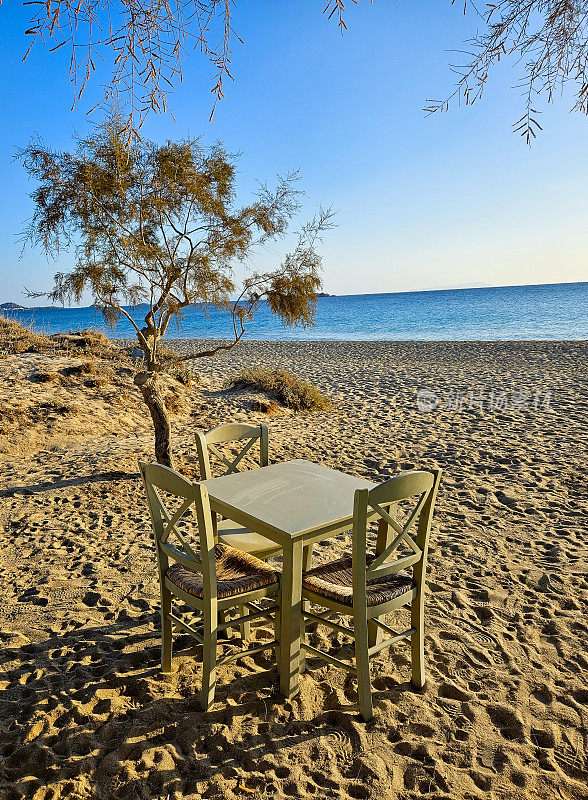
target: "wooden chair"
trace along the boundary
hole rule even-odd
[[[255,426],[237,423],[227,423],[216,426],[205,432],[196,432],[196,439],[199,468],[201,480],[206,480],[213,477],[210,462],[210,453],[217,457],[226,468],[222,474],[228,475],[239,471],[239,465],[246,453],[258,442],[260,454],[259,463],[261,468],[269,464],[269,431],[265,423]],[[215,520],[219,541],[230,546],[264,559],[281,552],[281,548],[276,543],[229,520]],[[223,443],[244,442],[243,446],[232,461],[216,446]]]
[[[423,644],[425,578],[430,528],[441,470],[404,472],[371,490],[359,489],[355,492],[351,558],[346,558],[310,569],[303,576],[303,599],[326,608],[326,612],[314,613],[303,609],[302,646],[304,652],[322,658],[328,662],[357,675],[360,711],[365,721],[373,717],[369,659],[384,649],[404,639],[411,639],[412,683],[418,690],[425,685],[424,651]],[[304,633],[306,620],[323,624],[355,638],[355,664],[340,660],[307,644]],[[381,553],[367,555],[367,524],[374,516],[384,520],[392,537],[380,545]],[[399,633],[379,619],[392,611],[411,604],[411,627]],[[394,517],[399,501],[419,498],[402,526]],[[388,636],[370,646],[368,626],[376,626]],[[335,613],[353,617],[353,628],[331,620]],[[401,543],[408,547],[408,553],[403,555],[396,552]],[[415,537],[409,533],[416,523]]]
[[[211,512],[206,487],[190,481],[171,469],[162,465],[139,462],[139,468],[147,494],[155,538],[161,597],[162,672],[171,673],[172,653],[172,633],[180,628],[195,637],[203,646],[201,706],[209,711],[214,701],[217,666],[245,655],[253,655],[266,649],[279,647],[279,602],[280,574],[255,557],[215,541]],[[273,616],[275,623],[275,640],[245,650],[239,649],[217,660],[217,635],[219,630],[250,623],[254,619]],[[200,553],[194,551],[178,525],[190,521],[186,518],[193,508],[196,514]],[[200,630],[173,613],[172,601],[174,597],[189,605],[197,614],[203,625]],[[218,624],[219,613],[238,606],[248,613]],[[254,601],[267,597],[277,598],[278,602],[265,609],[257,607]],[[166,508],[162,494],[182,503],[172,513]],[[179,546],[168,541],[173,534]]]
[[[242,423],[222,423],[205,432],[196,431],[196,440],[201,481],[213,478],[210,460],[210,454],[214,455],[226,468],[221,474],[228,475],[240,471],[239,465],[243,458],[258,441],[259,443],[259,467],[269,466],[269,430],[267,425],[262,424],[255,426]],[[263,560],[281,554],[281,547],[274,542],[259,534],[230,520],[218,518],[215,513],[213,519],[219,542],[251,554]],[[244,444],[233,459],[229,459],[217,445],[241,442]],[[311,569],[313,545],[305,546],[303,553],[303,569]],[[241,635],[243,639],[250,639],[250,625],[246,622],[241,625]],[[221,617],[224,622],[227,613],[222,612]],[[240,609],[240,615],[244,616],[244,609]]]

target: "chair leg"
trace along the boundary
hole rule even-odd
[[[172,601],[172,593],[165,585],[161,585],[161,610],[160,614],[161,618],[161,666],[162,672],[167,674],[172,671],[172,624],[169,615],[171,613]]]
[[[223,609],[218,611],[219,623],[221,624],[225,623],[230,620],[230,613],[231,613],[229,609]],[[218,638],[230,640],[233,635],[233,629],[230,627],[228,627],[218,632]]]
[[[251,624],[248,620],[240,624],[241,638],[245,641],[249,641],[251,634]],[[248,609],[244,606],[239,606],[239,615],[243,616],[248,613]]]
[[[382,630],[378,627],[373,619],[368,621],[368,641],[370,647],[374,646],[381,641],[383,637]]]
[[[412,602],[411,607],[411,626],[417,630],[411,637],[412,683],[413,687],[420,690],[425,686],[424,641],[424,599],[421,591]]]
[[[303,611],[309,606],[308,601],[303,601],[302,606],[302,611],[300,615],[300,649],[299,664],[300,674],[304,673],[306,669],[306,653],[303,646],[306,642],[305,629],[305,620]]]
[[[357,676],[360,713],[365,721],[369,721],[373,716],[373,711],[371,685],[368,649],[368,627],[366,618],[362,615],[354,616],[355,650],[355,657],[357,672]]]
[[[204,632],[203,643],[202,676],[201,706],[204,711],[211,710],[214,700],[216,684],[216,661],[217,639],[217,613],[215,608],[213,613],[207,609],[204,613]]]
[[[277,643],[275,648],[275,652],[276,660],[278,671],[278,680],[280,673],[280,629],[281,625],[280,602],[280,596],[278,595],[277,599],[278,603],[278,607],[275,613],[274,620],[274,637]]]
[[[303,613],[301,613],[300,626],[300,640],[301,644],[300,659],[300,674],[304,673],[306,668],[306,659],[305,652],[301,645],[305,643],[305,622]],[[303,573],[310,569],[312,564],[313,547],[312,543],[303,548]],[[310,610],[310,605],[309,601],[302,599],[302,612]]]
[[[385,519],[379,518],[376,547],[375,551],[376,555],[380,555],[392,541],[391,535],[392,530]],[[368,635],[369,646],[372,647],[379,643],[384,637],[382,629],[377,626],[374,620],[369,620],[368,623],[369,637]],[[389,512],[394,516],[396,515],[391,506]]]

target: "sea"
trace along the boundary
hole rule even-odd
[[[251,340],[376,340],[473,341],[503,340],[588,340],[588,282],[573,283],[332,296],[318,297],[315,326],[287,328],[263,307],[248,327],[244,338]],[[3,311],[3,315],[17,320],[41,332],[50,333],[91,328],[101,330],[113,338],[134,337],[134,329],[124,318],[112,329],[105,323],[99,310],[93,307],[71,308],[58,307]],[[230,314],[213,308],[189,308],[178,326],[170,325],[166,338],[192,338],[231,339],[232,328]],[[128,310],[140,325],[147,307],[138,306]]]

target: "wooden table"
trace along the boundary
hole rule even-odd
[[[297,459],[257,469],[203,481],[208,491],[212,510],[259,533],[283,547],[281,632],[280,637],[280,690],[284,696],[291,697],[297,693],[299,684],[301,604],[303,549],[314,542],[331,537],[352,528],[354,493],[357,488],[373,489],[376,484],[302,459]]]

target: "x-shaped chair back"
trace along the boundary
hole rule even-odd
[[[438,482],[438,476],[432,471],[412,471],[400,474],[370,491],[361,489],[355,492],[353,534],[353,561],[354,581],[359,588],[365,590],[366,582],[426,562],[429,535],[435,496],[434,488]],[[387,523],[395,535],[386,548],[367,564],[367,528],[368,518],[373,520],[373,511]],[[398,502],[416,498],[416,502],[402,524],[390,514],[390,506],[397,508]],[[390,561],[401,544],[407,545],[410,552],[405,555],[398,555],[394,560]],[[416,534],[412,531],[416,525]]]
[[[206,480],[212,477],[212,473],[210,461],[210,452],[226,467],[223,474],[227,475],[240,471],[239,465],[244,457],[259,440],[260,455],[259,462],[261,467],[269,465],[268,448],[269,433],[267,425],[263,424],[255,426],[237,423],[225,423],[217,426],[206,432],[197,432],[196,436],[197,448],[201,480]],[[235,457],[228,458],[217,445],[242,441],[243,445]]]
[[[205,596],[216,595],[216,569],[214,553],[214,532],[206,488],[190,481],[171,469],[160,464],[139,462],[139,467],[147,495],[154,532],[159,572],[162,581],[171,560],[177,562],[190,569],[202,573]],[[200,541],[200,555],[196,554],[178,527],[180,521],[193,505],[195,507]],[[161,494],[183,501],[173,513],[169,511]],[[169,541],[170,537],[177,539],[179,547]]]

